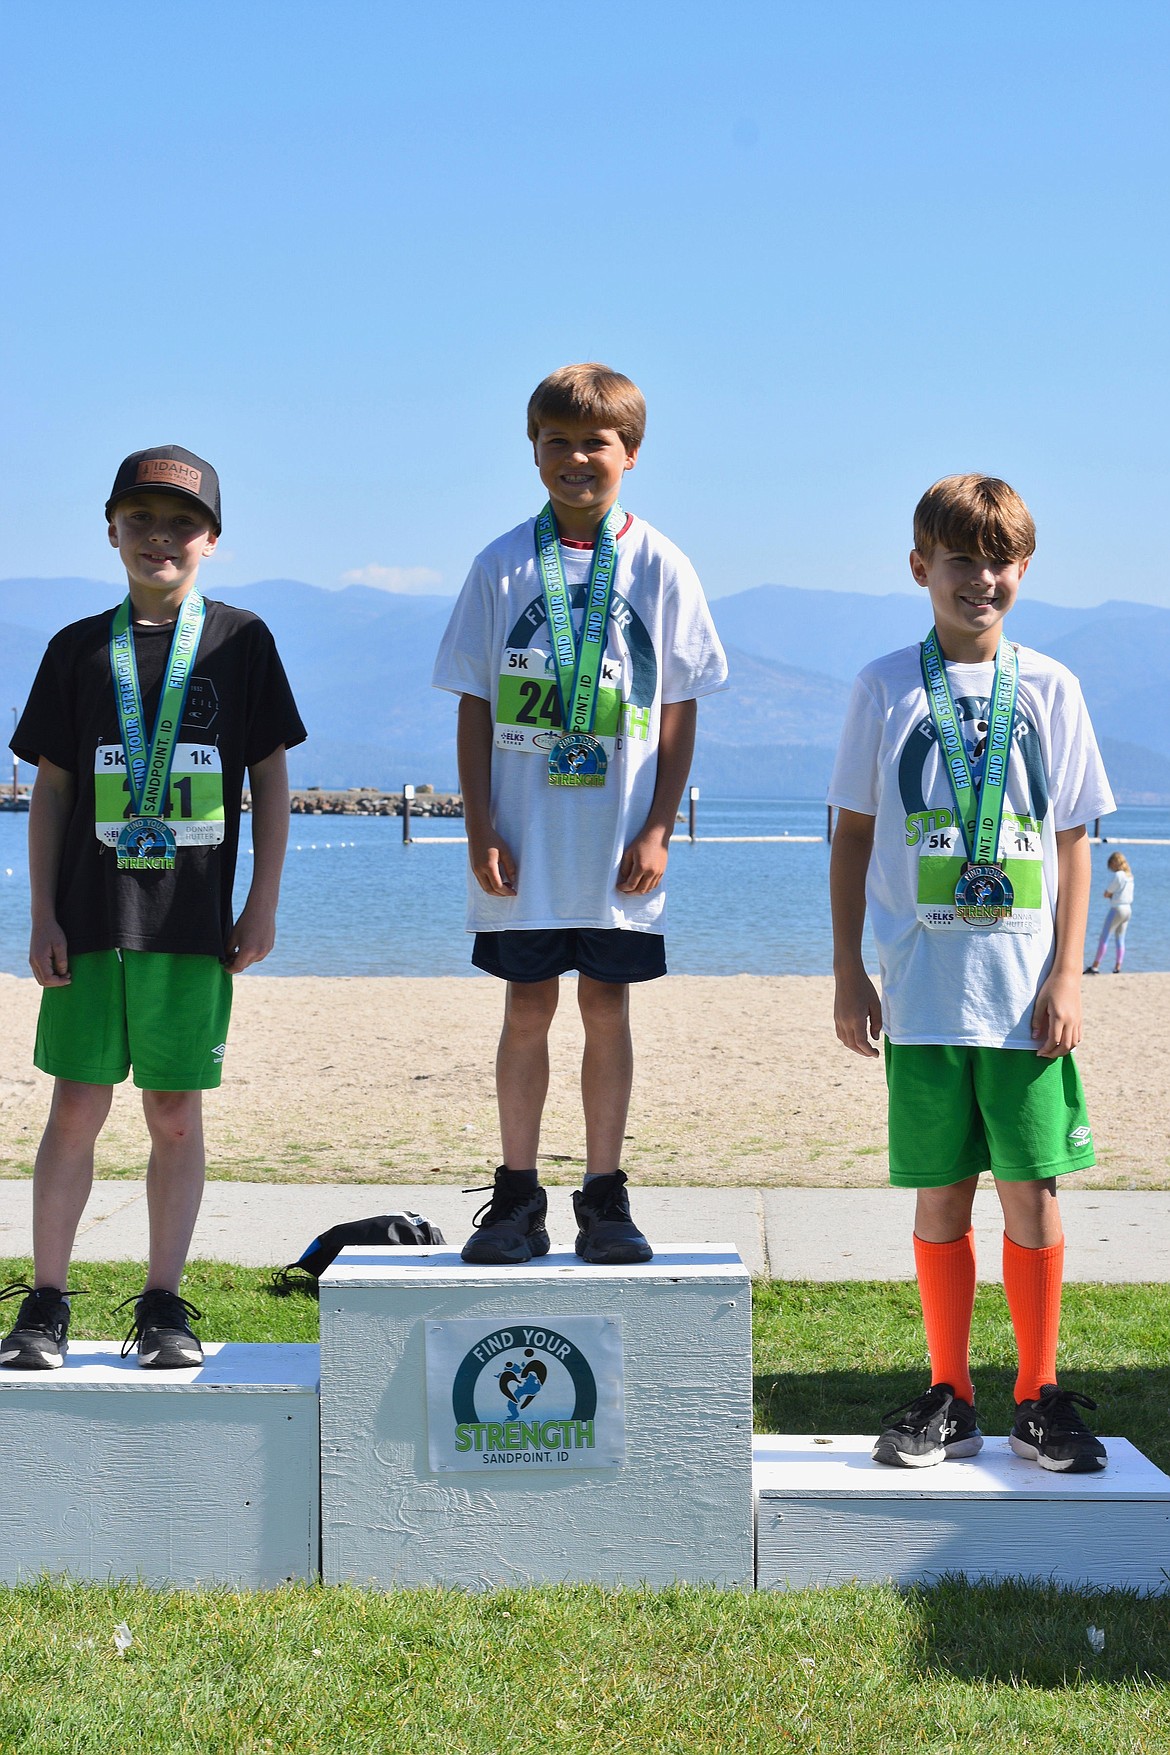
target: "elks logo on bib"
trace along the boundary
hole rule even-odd
[[[612,1467],[624,1464],[624,1415],[621,1333],[619,1318],[565,1318],[556,1326],[532,1319],[492,1325],[474,1319],[426,1324],[426,1338],[430,1461],[433,1469]]]

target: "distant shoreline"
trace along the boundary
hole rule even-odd
[[[330,789],[315,787],[294,788],[290,792],[290,815],[402,816],[403,791],[387,792],[375,787],[356,786],[343,789]],[[463,801],[459,793],[434,792],[430,787],[419,785],[411,802],[411,816],[435,818],[464,818]],[[10,785],[0,793],[0,810],[27,812],[33,787],[22,783],[14,793]],[[251,809],[251,791],[245,788],[242,801],[245,812]]]
[[[402,817],[404,799],[402,791],[386,792],[374,787],[355,787],[334,790],[316,787],[293,789],[290,794],[290,815],[326,815]],[[463,802],[460,794],[435,792],[430,788],[419,786],[410,802],[411,817],[446,818],[464,818]],[[250,791],[244,791],[244,810],[251,809]]]

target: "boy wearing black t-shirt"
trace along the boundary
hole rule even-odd
[[[47,1370],[62,1365],[69,1319],[67,1265],[92,1182],[95,1141],[112,1104],[112,1087],[133,1070],[152,1143],[146,1177],[150,1251],[145,1291],[135,1301],[131,1338],[144,1368],[179,1368],[200,1364],[203,1352],[188,1320],[201,1314],[177,1294],[204,1186],[201,1091],[219,1086],[231,1004],[232,977],[271,951],[289,810],[285,751],[306,737],[269,629],[251,613],[202,598],[196,584],[200,563],[215,550],[221,528],[219,483],[212,466],[177,445],[133,453],[119,468],[106,510],[110,540],[127,570],[129,593],[120,607],[69,625],[51,640],[10,747],[38,769],[28,818],[32,921],[29,961],[43,992],[33,1060],[55,1079],[51,1111],[34,1166],[34,1285],[9,1287],[0,1297],[25,1293],[13,1330],[0,1344],[0,1366]],[[254,864],[247,903],[237,920],[231,908],[245,769],[252,792]]]

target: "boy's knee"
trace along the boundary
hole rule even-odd
[[[578,980],[578,1004],[583,1019],[587,1025],[594,1024],[602,1027],[623,1025],[628,1015],[628,986],[624,984],[606,983],[581,975]]]
[[[186,1138],[201,1124],[201,1093],[144,1090],[142,1094],[144,1114],[152,1136],[178,1142]]]
[[[1063,1239],[1063,1226],[1056,1194],[1056,1177],[1020,1182],[996,1181],[1003,1214],[1005,1237],[1017,1246],[1034,1250],[1059,1246]]]
[[[1002,1206],[1006,1212],[1034,1215],[1044,1215],[1058,1210],[1056,1177],[1022,1181],[996,1180],[996,1189]]]
[[[556,1012],[559,996],[559,981],[555,978],[548,981],[509,984],[506,1006],[506,1019],[508,1027],[526,1032],[546,1032]]]
[[[81,1134],[97,1134],[108,1115],[112,1100],[112,1087],[61,1079],[55,1083],[51,1114],[51,1125]]]
[[[916,1234],[925,1242],[942,1242],[956,1240],[965,1234],[970,1224],[971,1211],[978,1178],[969,1178],[959,1182],[939,1187],[920,1188],[917,1192],[915,1223]]]

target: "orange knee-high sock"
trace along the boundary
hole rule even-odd
[[[1017,1244],[1005,1235],[1003,1246],[1003,1271],[1005,1292],[1018,1347],[1019,1368],[1014,1391],[1016,1402],[1037,1397],[1043,1384],[1056,1382],[1056,1358],[1059,1332],[1065,1241],[1043,1248],[1028,1248]]]
[[[932,1383],[948,1382],[960,1397],[973,1403],[974,1391],[969,1370],[969,1345],[976,1281],[975,1243],[973,1229],[963,1237],[947,1243],[927,1242],[914,1235],[915,1264],[931,1365]]]

